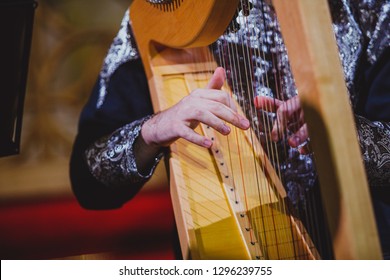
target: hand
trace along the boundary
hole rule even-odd
[[[299,148],[300,153],[305,154],[309,153],[310,151],[307,145],[307,142],[309,138],[307,126],[304,120],[304,116],[298,96],[294,96],[294,97],[285,101],[263,96],[256,96],[254,102],[256,108],[271,112],[276,112],[276,119],[272,126],[271,137],[274,142],[278,141],[285,137],[286,137],[287,131],[291,132],[292,134],[288,136],[288,142],[291,147]]]
[[[147,145],[162,146],[168,146],[176,140],[182,138],[200,146],[208,148],[212,146],[212,141],[205,136],[197,134],[194,130],[201,122],[213,128],[224,135],[230,134],[230,127],[224,123],[227,122],[242,129],[249,129],[249,121],[244,117],[238,114],[233,102],[229,94],[221,90],[225,80],[225,73],[223,68],[217,68],[212,77],[206,89],[197,89],[170,108],[157,114],[143,125],[141,132],[142,137]]]

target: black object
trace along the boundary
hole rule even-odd
[[[0,49],[1,72],[0,77],[0,156],[14,155],[19,153],[21,129],[22,124],[23,108],[27,80],[28,66],[31,44],[34,13],[38,2],[31,0],[0,0],[0,34],[1,38]]]

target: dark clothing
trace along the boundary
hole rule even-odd
[[[109,92],[103,106],[99,108],[95,107],[99,96],[98,83],[94,88],[89,100],[81,114],[79,124],[79,130],[75,141],[70,164],[70,173],[73,190],[81,205],[86,208],[93,209],[98,209],[117,208],[134,196],[142,186],[143,182],[124,188],[111,188],[98,181],[90,172],[85,159],[84,152],[94,141],[111,133],[115,130],[129,123],[153,113],[147,82],[144,73],[142,64],[140,60],[136,59],[128,62],[119,67],[111,79],[109,85]]]

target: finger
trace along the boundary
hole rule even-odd
[[[211,89],[216,90],[221,90],[226,79],[226,73],[223,67],[218,67],[215,71],[207,86],[206,85],[206,89],[211,90]],[[233,103],[229,94],[225,92],[221,92],[219,96],[216,92],[215,94],[218,95],[214,99],[214,100],[222,102],[236,111],[237,110],[234,101]],[[200,92],[206,93],[210,93],[210,91],[205,91],[200,90]],[[205,98],[211,98],[208,96],[201,96]]]
[[[278,141],[286,132],[288,128],[289,124],[300,123],[304,123],[300,120],[304,118],[303,116],[299,101],[297,98],[292,98],[282,103],[279,107],[276,112],[277,117],[272,130],[271,136],[274,141]]]
[[[226,74],[224,68],[220,67],[218,67],[215,71],[206,88],[209,89],[221,89],[226,79]]]
[[[281,106],[283,103],[283,101],[274,98],[263,96],[256,96],[254,99],[254,104],[257,109],[262,109],[271,112],[276,112],[280,105]]]
[[[187,118],[189,119],[198,121],[212,127],[224,135],[226,135],[230,132],[230,128],[224,123],[227,122],[239,128],[244,129],[249,129],[249,122],[247,119],[223,104],[216,102],[205,102],[199,106],[194,105],[193,109],[187,113]]]
[[[281,109],[277,111],[277,116],[274,123],[271,133],[271,137],[274,142],[278,141],[283,138],[286,132],[287,126],[287,116],[283,113],[281,113]]]
[[[288,142],[290,146],[296,148],[306,143],[309,137],[308,129],[306,124],[304,124],[298,131],[289,137]]]
[[[241,129],[245,130],[249,128],[250,124],[249,120],[243,116],[234,111],[229,108],[224,109],[226,110],[222,110],[212,111],[213,114],[218,117],[219,120],[222,120],[227,122]]]
[[[209,148],[212,146],[213,142],[208,138],[195,132],[194,130],[187,126],[183,125],[179,130],[179,134],[180,138],[182,138],[190,142],[200,146],[202,147]]]
[[[194,97],[206,99],[211,100],[222,103],[223,104],[231,108],[232,110],[237,111],[237,108],[235,104],[230,96],[227,92],[221,90],[209,89],[198,89],[193,92],[190,94]]]

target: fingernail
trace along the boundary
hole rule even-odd
[[[250,124],[249,121],[250,120],[245,119],[241,119],[240,122],[241,127],[244,128],[248,128]]]
[[[213,142],[209,139],[206,138],[203,142],[204,147],[209,148],[212,146]]]
[[[229,134],[230,132],[231,131],[229,126],[225,125],[222,127],[222,133],[225,134]]]

